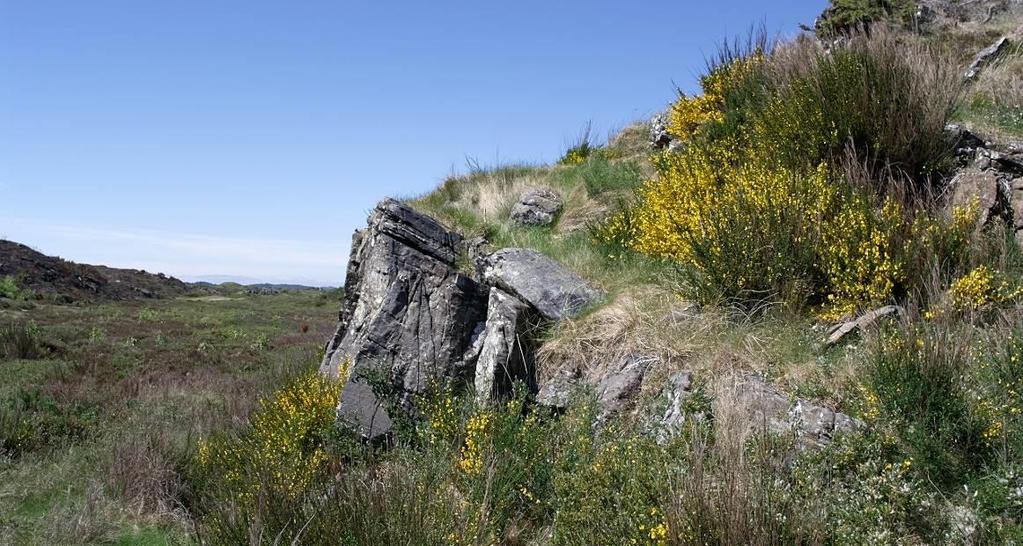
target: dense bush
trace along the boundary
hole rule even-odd
[[[30,299],[33,295],[33,291],[19,287],[18,283],[15,277],[8,275],[0,277],[0,298],[5,298],[17,300],[21,300]]]
[[[206,514],[201,523],[207,540],[220,544],[247,542],[250,529],[277,525],[281,531],[293,525],[295,530],[305,522],[300,519],[307,494],[321,484],[327,469],[329,447],[338,425],[336,413],[341,383],[310,372],[263,400],[251,418],[248,427],[239,433],[217,436],[199,442],[192,481],[199,484],[197,503]]]
[[[921,48],[883,32],[854,37],[827,53],[809,41],[798,41],[765,54],[763,41],[746,49],[731,48],[701,81],[705,93],[698,97],[681,96],[672,109],[670,130],[686,144],[680,153],[664,153],[656,162],[659,177],[642,187],[637,208],[620,212],[594,233],[611,247],[629,243],[640,252],[672,259],[681,266],[691,295],[703,301],[722,299],[747,303],[779,298],[794,305],[823,305],[827,315],[838,315],[907,294],[921,276],[916,267],[930,268],[935,262],[960,264],[972,223],[971,211],[961,210],[949,216],[933,212],[933,184],[946,165],[950,148],[943,130],[956,96],[952,86],[941,87],[952,72]]]
[[[323,435],[311,449],[325,454],[330,472],[319,479],[292,481],[302,489],[285,494],[260,494],[256,503],[246,500],[249,491],[266,487],[257,472],[244,473],[251,486],[222,490],[224,480],[192,481],[209,502],[199,505],[203,540],[210,545],[255,542],[362,545],[405,543],[432,545],[528,544],[540,539],[553,545],[672,544],[885,544],[909,537],[932,543],[948,537],[947,507],[933,482],[978,476],[992,508],[982,514],[1014,513],[1019,503],[1007,488],[958,459],[939,459],[927,446],[944,453],[941,441],[955,442],[949,453],[962,454],[973,447],[991,455],[998,439],[1012,437],[1018,445],[1018,407],[1002,404],[981,421],[972,421],[974,403],[955,389],[962,385],[944,371],[927,371],[923,361],[889,346],[879,349],[877,371],[866,382],[865,410],[871,426],[862,433],[841,436],[824,450],[795,451],[791,437],[761,435],[732,437],[726,423],[692,421],[682,433],[663,443],[624,427],[596,428],[593,406],[582,398],[560,417],[531,408],[521,395],[507,402],[483,406],[443,388],[421,401],[423,420],[386,453],[354,445],[338,452]],[[1015,352],[978,385],[1019,387],[1022,375],[1006,367]],[[986,433],[995,414],[1005,423],[995,436]],[[279,467],[272,457],[250,460],[253,466]],[[956,502],[964,495],[947,488],[945,495]],[[982,465],[997,460],[987,455],[976,459]],[[1008,470],[992,465],[999,477]],[[906,391],[894,389],[902,381]]]
[[[33,322],[11,321],[0,326],[0,358],[7,359],[32,359],[41,357],[45,354],[40,341],[39,328]]]
[[[81,439],[95,424],[98,417],[98,403],[93,400],[71,397],[57,397],[38,388],[22,388],[6,400],[0,400],[0,454],[16,457],[35,450],[60,446],[63,442]]]

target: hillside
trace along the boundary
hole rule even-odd
[[[54,301],[73,302],[118,301],[172,297],[185,293],[188,287],[185,283],[175,278],[143,271],[80,264],[42,254],[27,246],[12,241],[0,240],[0,278],[6,278],[12,292],[24,297],[39,297]]]
[[[720,45],[700,78],[700,93],[672,97],[665,110],[602,141],[580,138],[555,163],[478,166],[419,197],[381,200],[354,237],[338,314],[336,292],[233,290],[225,296],[40,309],[2,314],[0,371],[16,379],[0,394],[0,539],[21,543],[124,543],[418,545],[956,545],[1023,544],[1023,43],[1023,3],[1016,0],[924,1],[835,0],[814,26],[795,38],[773,41],[761,33]]]

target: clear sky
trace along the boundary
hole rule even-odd
[[[424,194],[473,156],[483,164],[554,161],[589,121],[598,136],[652,114],[672,100],[675,85],[690,91],[715,44],[763,22],[772,33],[795,34],[798,23],[811,23],[826,1],[757,2],[748,0],[685,1],[454,1],[62,0],[0,0],[0,236],[76,261],[160,271],[188,279],[215,274],[256,280],[340,284],[352,231],[364,224],[367,211],[382,197]]]

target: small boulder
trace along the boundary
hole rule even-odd
[[[539,404],[562,412],[568,408],[573,393],[579,388],[582,378],[582,372],[578,367],[570,366],[562,369],[551,378],[541,384],[536,399]]]
[[[688,402],[694,393],[694,378],[692,373],[687,371],[680,371],[671,375],[662,390],[661,399],[664,404],[661,412],[661,406],[657,406],[658,411],[650,423],[650,429],[659,443],[664,443],[680,432],[687,421],[692,420],[700,421],[708,417],[704,412],[690,413],[686,407]]]
[[[656,149],[664,149],[669,147],[672,143],[674,139],[668,130],[671,108],[659,113],[651,118],[650,123],[649,144]]]
[[[563,208],[563,201],[557,193],[546,189],[532,189],[523,194],[519,200],[512,208],[510,217],[512,221],[521,225],[530,226],[546,226],[552,224]]]
[[[598,421],[604,422],[610,417],[620,413],[629,407],[640,388],[644,377],[648,369],[660,361],[658,357],[631,354],[625,356],[606,374],[599,381],[596,388],[598,407]]]
[[[566,269],[550,258],[535,250],[519,248],[506,248],[497,251],[482,259],[480,264],[483,277],[489,285],[497,287],[531,305],[549,320],[557,321],[578,315],[582,310],[598,301],[601,295],[576,274]]]

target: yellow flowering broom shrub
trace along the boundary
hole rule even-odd
[[[977,309],[992,304],[999,304],[1009,302],[1019,298],[1023,292],[1023,288],[1013,287],[1005,275],[985,265],[981,265],[952,283],[949,292],[952,307],[959,310]]]
[[[676,261],[694,298],[706,301],[722,299],[746,304],[779,299],[797,306],[816,305],[826,317],[833,318],[907,294],[922,270],[935,262],[960,264],[969,222],[940,216],[921,195],[944,158],[943,123],[949,111],[945,95],[922,96],[928,61],[899,57],[899,43],[883,38],[856,37],[829,54],[808,43],[777,61],[760,49],[726,59],[701,80],[703,96],[683,96],[673,105],[670,130],[688,143],[678,152],[665,152],[654,159],[658,176],[641,187],[637,204],[611,217],[592,233],[616,255],[621,247]]]
[[[764,54],[758,50],[748,56],[742,56],[724,63],[701,78],[700,83],[703,93],[695,96],[681,95],[671,107],[668,123],[668,131],[677,138],[688,139],[701,128],[711,122],[720,122],[724,120],[724,107],[726,98],[731,88],[752,74],[764,60]]]
[[[279,496],[295,500],[305,494],[322,472],[327,461],[326,440],[335,426],[342,382],[311,372],[263,399],[250,420],[249,427],[238,435],[219,436],[199,442],[197,453],[198,468],[207,479],[218,482],[216,494],[244,505],[252,505],[262,496]]]

